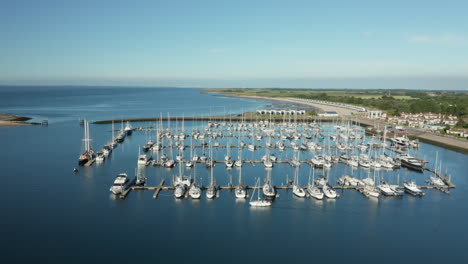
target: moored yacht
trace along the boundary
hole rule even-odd
[[[112,186],[111,186],[110,190],[113,194],[117,195],[121,193],[126,189],[129,182],[128,175],[125,173],[121,173],[117,175]]]
[[[131,135],[133,130],[132,126],[131,128],[130,122],[127,121],[126,126],[124,130],[125,134],[127,135]]]
[[[412,182],[405,182],[403,185],[405,189],[405,191],[414,196],[422,196],[426,194],[420,190],[414,181],[410,181]]]

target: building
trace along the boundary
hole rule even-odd
[[[468,137],[468,129],[452,129],[445,131],[449,134],[455,134],[461,137]]]
[[[386,118],[387,116],[388,115],[384,112],[379,110],[369,110],[368,113],[368,118],[373,119],[375,119]]]
[[[337,117],[339,116],[337,112],[333,111],[329,111],[325,112],[321,112],[317,114],[320,117]]]
[[[280,110],[272,109],[268,110],[262,109],[263,110],[259,110],[255,111],[259,114],[266,115],[305,115],[307,111],[303,110]]]
[[[458,117],[451,115],[446,115],[438,113],[408,113],[402,112],[400,117],[388,115],[387,120],[392,123],[400,125],[406,125],[410,127],[421,128],[431,128],[437,126],[443,126],[447,125],[452,126],[456,125],[458,122]],[[426,127],[430,124],[432,127]]]

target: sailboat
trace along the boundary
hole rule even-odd
[[[262,190],[263,188],[263,194],[268,198],[273,198],[276,196],[276,192],[275,188],[271,185],[271,169],[266,169],[267,176],[266,178],[265,185],[264,183]]]
[[[179,175],[175,177],[174,184],[175,189],[174,190],[174,196],[177,198],[181,198],[184,196],[187,189],[191,184],[191,180],[189,177],[183,176],[182,175],[182,167],[179,163],[178,168],[179,166]]]
[[[247,198],[246,197],[247,194],[246,189],[242,182],[242,167],[239,167],[239,180],[238,184],[235,189],[235,194],[236,198],[241,199]]]
[[[214,167],[212,166],[211,165],[210,171],[211,177],[210,184],[207,189],[206,195],[208,199],[212,199],[216,196],[217,190],[214,179],[213,174]],[[212,148],[210,143],[210,155],[211,163],[213,159]]]
[[[295,170],[295,175],[293,185],[293,194],[300,198],[304,198],[306,194],[303,188],[301,187],[300,187],[298,178],[299,176],[299,172],[298,174],[299,169],[297,167]]]
[[[313,178],[311,182],[310,173],[309,174],[309,182],[307,188],[308,193],[313,197],[319,200],[322,200],[324,196],[324,195],[319,188],[314,185],[314,183],[315,169],[311,167],[311,173],[313,170]]]
[[[139,147],[139,152],[137,164],[139,166],[146,166],[148,161],[147,156],[146,154],[142,154],[140,153],[140,149]]]
[[[78,162],[80,166],[84,165],[85,164],[89,161],[94,159],[94,152],[90,145],[90,142],[91,140],[89,136],[89,122],[85,120],[84,123],[84,139],[83,137],[84,152],[79,156],[79,160]]]
[[[238,152],[238,159],[236,160],[234,165],[237,167],[241,167],[242,165],[242,148],[241,143],[239,143]],[[239,140],[240,142],[240,138],[239,136]]]
[[[324,194],[327,198],[333,199],[337,198],[337,194],[333,187],[328,183],[328,174],[326,178],[326,183],[322,188],[322,190]]]
[[[194,165],[193,173],[194,175],[193,179],[193,183],[191,185],[189,189],[189,194],[192,199],[199,199],[201,195],[201,189],[196,183],[196,165]]]
[[[251,199],[249,203],[252,207],[267,207],[272,205],[272,202],[268,200],[262,199],[260,199],[260,191],[257,192],[257,200],[252,200],[254,196],[255,191],[259,188],[259,184],[260,178],[258,178],[255,186],[254,191],[252,194]]]
[[[266,153],[264,163],[265,168],[272,168],[273,166],[273,162],[271,160],[269,152],[269,148],[266,148]]]

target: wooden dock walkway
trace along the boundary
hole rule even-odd
[[[121,199],[125,199],[128,194],[132,189],[133,191],[133,188],[136,182],[136,177],[132,179],[129,183],[128,188],[121,193],[119,194],[119,198]]]
[[[153,195],[153,199],[156,199],[158,197],[159,193],[160,192],[162,187],[164,184],[165,180],[163,179],[162,179],[159,185],[160,188],[157,188],[154,194]]]
[[[95,159],[92,159],[90,160],[82,166],[87,167],[88,167],[92,165],[95,161]]]

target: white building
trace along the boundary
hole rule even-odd
[[[369,111],[368,112],[368,118],[373,119],[375,119],[386,118],[387,116],[385,112],[378,110],[371,110]]]
[[[280,110],[272,109],[268,110],[262,109],[263,110],[259,110],[255,111],[259,114],[266,115],[305,115],[307,111],[303,110]]]
[[[320,117],[337,117],[339,116],[337,112],[333,111],[329,111],[325,112],[321,112],[317,114]]]

